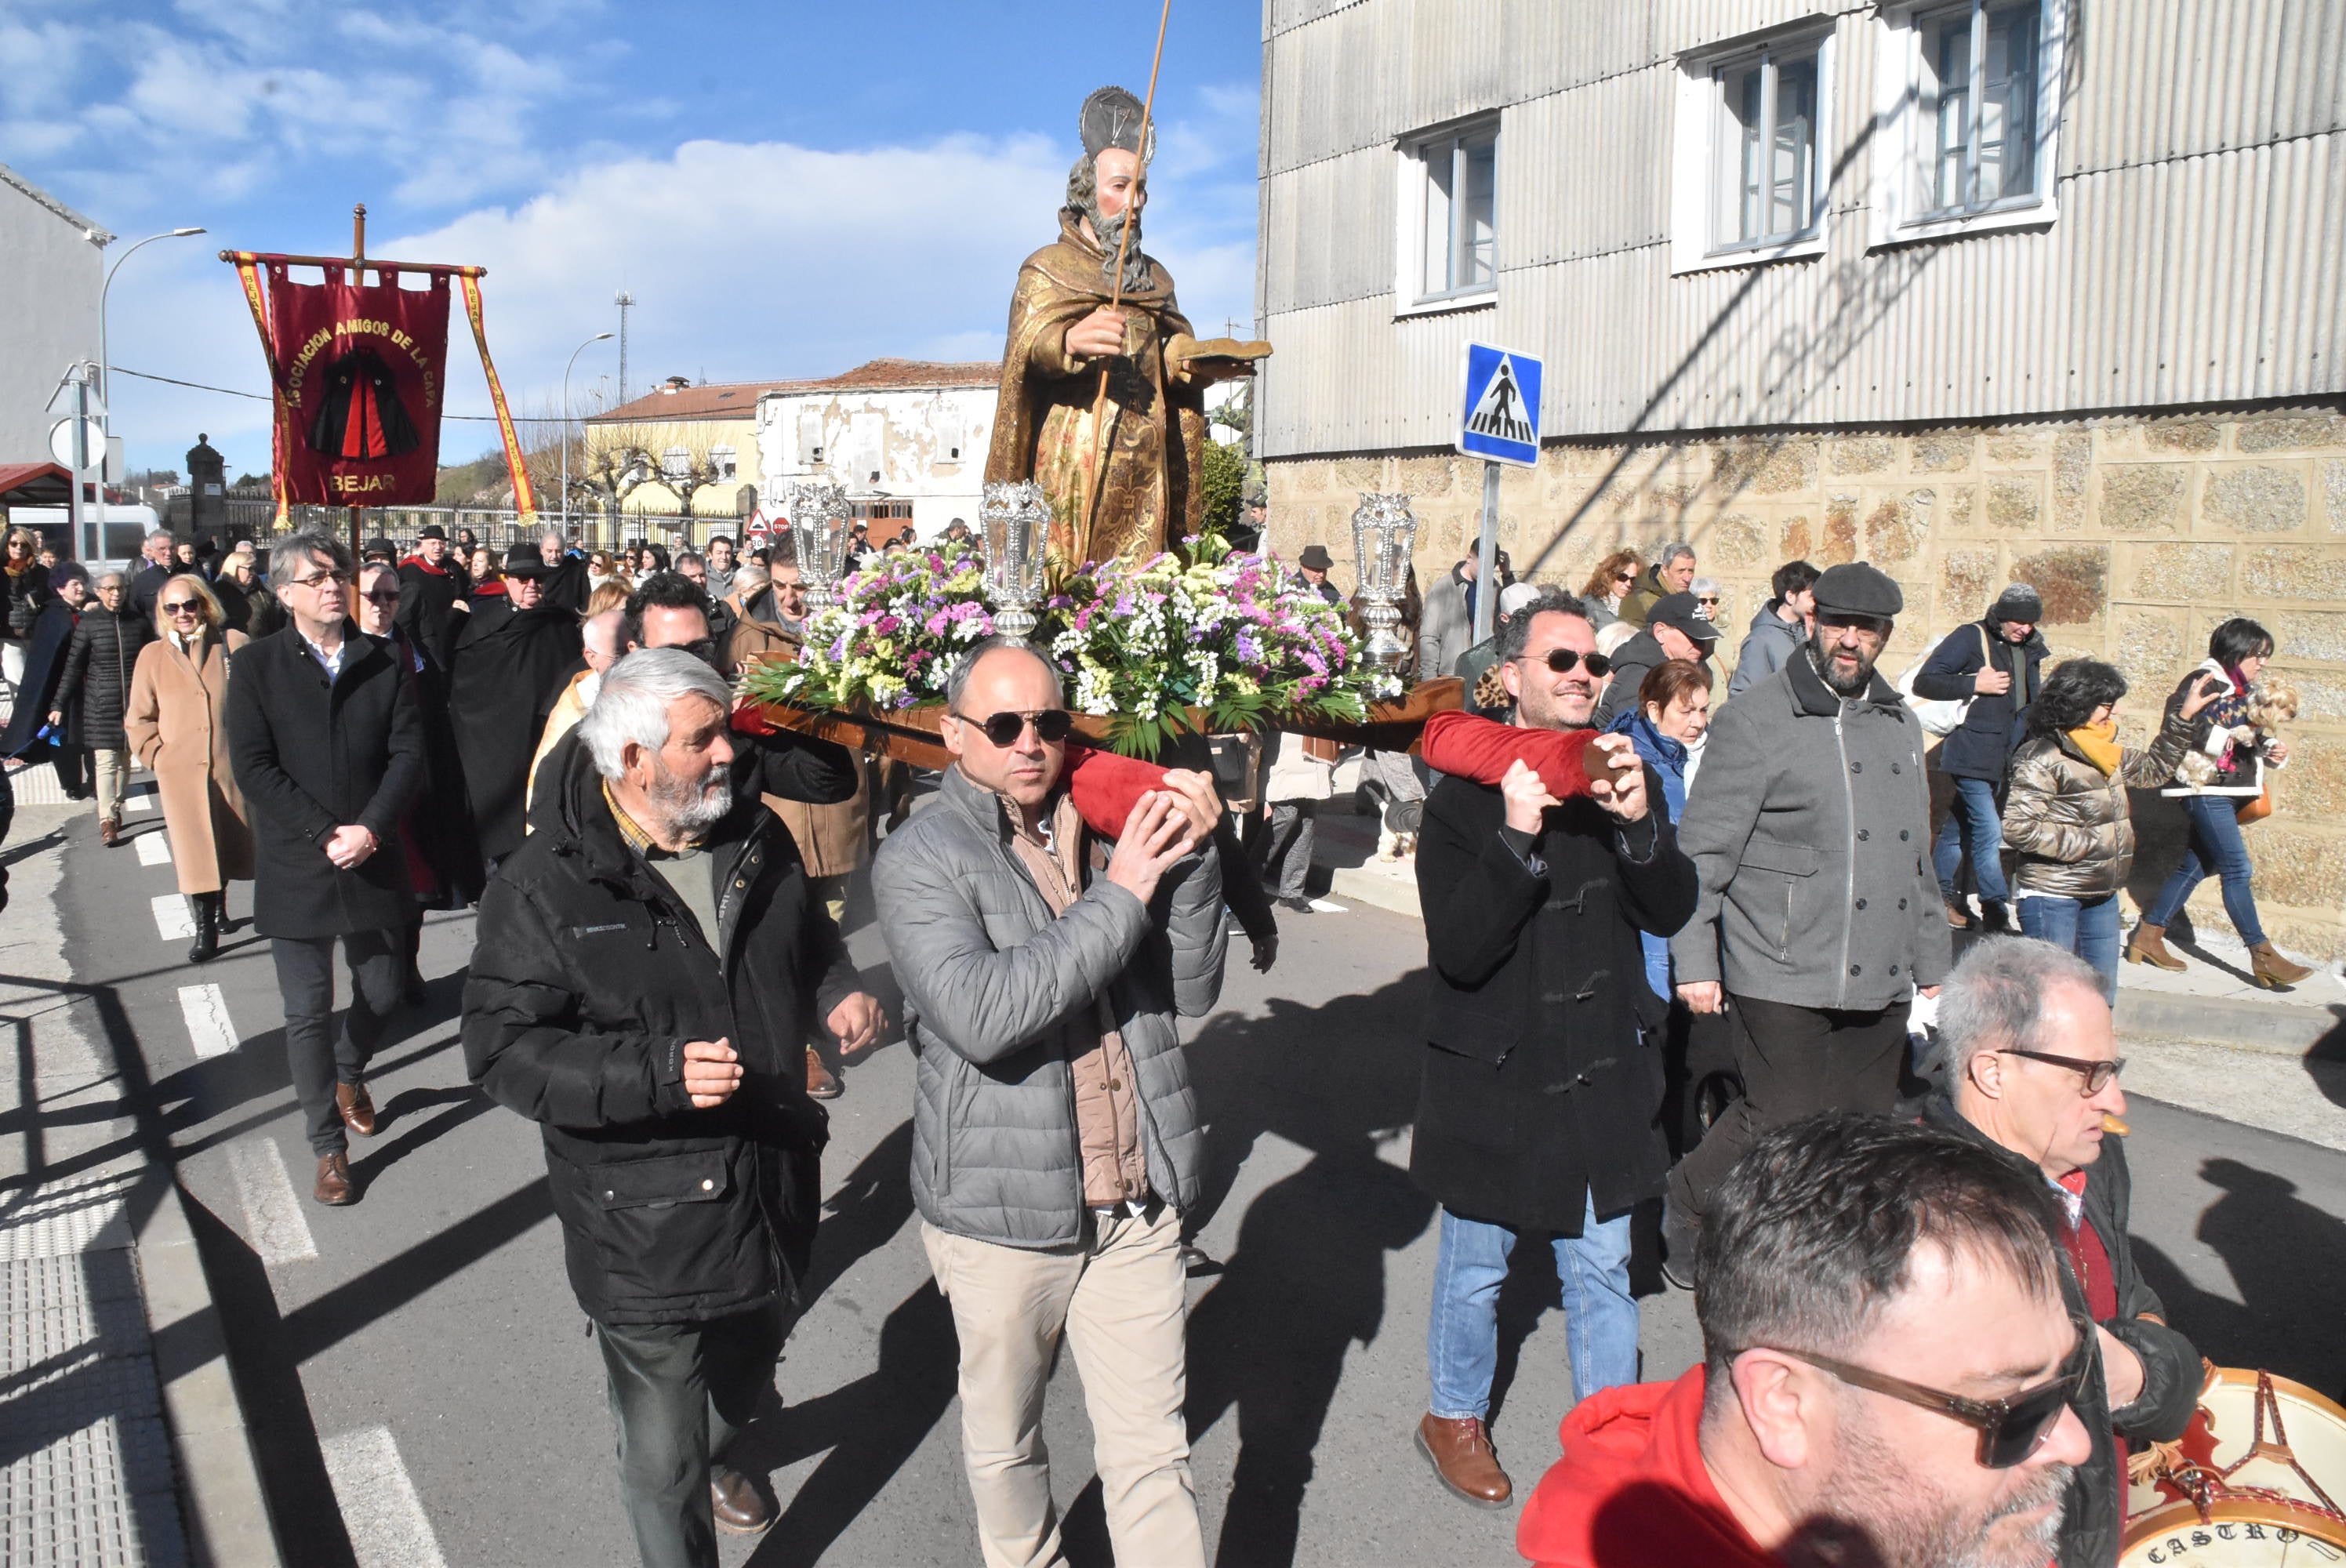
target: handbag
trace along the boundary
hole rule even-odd
[[[1928,699],[1915,696],[1912,683],[1940,646],[1934,643],[1898,677],[1896,689],[1917,718],[1925,734],[1941,737],[1950,734],[1964,725],[1974,698],[1950,699]],[[1984,626],[1979,626],[1984,668],[1993,663]]]
[[[2265,819],[2272,814],[2274,807],[2270,779],[2264,780],[2259,796],[2241,799],[2237,809],[2238,821],[2244,826]]]

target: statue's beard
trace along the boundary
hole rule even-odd
[[[1085,214],[1104,251],[1101,271],[1113,280],[1118,245],[1128,220],[1132,225],[1131,238],[1126,252],[1122,289],[1126,294],[1145,291],[1150,281],[1150,264],[1141,249],[1141,229],[1136,215],[1128,209],[1112,217],[1103,217],[1094,204]]]

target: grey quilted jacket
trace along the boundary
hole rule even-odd
[[[1207,1013],[1219,999],[1226,947],[1219,862],[1212,854],[1184,860],[1165,876],[1149,907],[1100,876],[1056,919],[1013,852],[1003,804],[955,769],[947,771],[934,800],[882,844],[872,871],[881,925],[902,990],[916,1073],[912,1189],[922,1217],[949,1233],[1028,1249],[1068,1246],[1080,1239],[1085,1209],[1071,1074],[1059,1025],[1105,991],[1136,1070],[1147,1170],[1155,1193],[1181,1210],[1198,1201],[1203,1135],[1175,1018]]]

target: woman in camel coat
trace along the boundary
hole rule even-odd
[[[253,875],[253,848],[246,810],[231,769],[225,710],[230,657],[248,641],[243,634],[226,627],[220,603],[198,574],[180,574],[166,581],[157,596],[157,621],[162,636],[139,652],[125,716],[125,730],[137,759],[155,772],[179,890],[189,899],[195,915],[196,937],[189,961],[201,963],[214,955],[225,920],[225,883]]]

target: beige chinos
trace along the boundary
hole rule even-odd
[[[924,1222],[922,1234],[936,1281],[952,1306],[959,1343],[964,1461],[987,1568],[1049,1568],[1064,1561],[1041,1421],[1054,1350],[1063,1328],[1075,1357],[1094,1433],[1106,1518],[1117,1562],[1153,1568],[1202,1568],[1205,1559],[1184,1414],[1186,1287],[1178,1215],[1164,1207],[1152,1217],[1094,1215],[1086,1247],[1032,1251],[954,1236]]]

